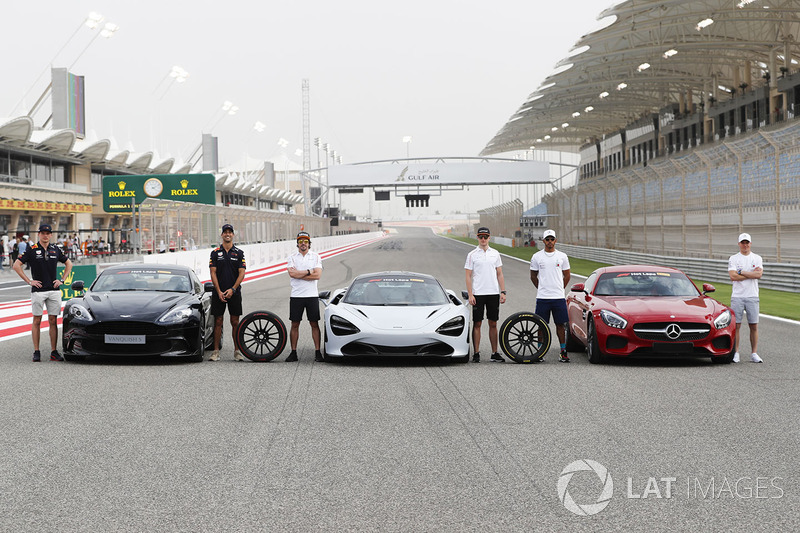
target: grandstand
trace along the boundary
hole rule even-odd
[[[484,148],[482,155],[537,149],[579,152],[581,159],[574,186],[558,188],[543,199],[562,242],[665,255],[723,258],[735,251],[736,235],[745,230],[753,235],[758,251],[767,261],[800,262],[800,183],[800,125],[795,118],[800,105],[800,46],[793,37],[800,33],[800,0],[699,0],[684,2],[626,0],[606,9],[598,18],[610,22],[602,29],[581,37],[575,47]]]

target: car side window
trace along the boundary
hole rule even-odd
[[[587,293],[592,293],[593,289],[598,277],[596,273],[592,273],[586,281],[584,287]]]

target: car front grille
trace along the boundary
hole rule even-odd
[[[107,334],[124,335],[141,335],[154,336],[165,335],[167,331],[165,327],[156,325],[148,322],[126,321],[110,321],[88,326],[86,329],[88,334],[93,335],[103,335]]]
[[[165,339],[150,341],[146,344],[108,344],[99,340],[89,339],[84,339],[81,344],[82,349],[94,354],[127,355],[156,355],[175,350],[174,343]],[[185,351],[185,343],[181,343],[180,349]]]
[[[638,323],[633,326],[634,332],[639,339],[664,342],[683,342],[700,340],[707,337],[711,328],[709,324],[702,323],[670,322],[655,322],[651,323]]]
[[[390,346],[376,345],[359,342],[354,342],[346,344],[342,349],[343,355],[360,356],[379,355],[402,356],[447,356],[452,355],[453,349],[449,344],[439,342],[421,345],[401,346]]]

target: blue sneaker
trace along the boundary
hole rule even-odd
[[[61,356],[57,350],[53,350],[51,353],[50,357],[50,361],[64,361],[63,357]]]

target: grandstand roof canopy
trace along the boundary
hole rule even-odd
[[[797,70],[800,47],[794,35],[800,36],[800,0],[625,0],[603,11],[598,17],[606,26],[580,38],[567,56],[529,97],[482,151],[481,156],[535,147],[574,152],[591,140],[618,130],[644,116],[679,101],[682,94],[697,104],[713,96],[718,99],[767,83],[767,72],[773,83],[783,74]]]

